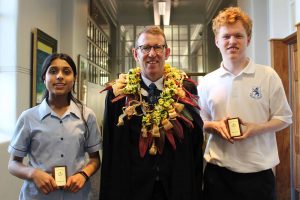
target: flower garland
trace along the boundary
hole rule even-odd
[[[185,72],[184,72],[167,64],[164,67],[164,78],[163,89],[158,100],[153,109],[151,109],[147,102],[142,99],[142,95],[146,93],[140,84],[141,80],[141,71],[139,67],[132,69],[126,74],[120,74],[118,79],[105,89],[111,89],[112,87],[115,97],[111,102],[115,102],[127,96],[126,102],[123,108],[123,113],[119,117],[117,126],[123,125],[125,116],[129,119],[134,115],[142,116],[142,125],[139,146],[141,158],[142,156],[143,158],[147,150],[150,145],[149,153],[156,156],[157,152],[162,153],[164,144],[165,137],[168,139],[174,149],[177,149],[173,135],[177,136],[179,140],[183,139],[183,129],[178,120],[179,119],[183,120],[189,127],[193,128],[192,117],[185,107],[183,103],[198,107],[196,97],[188,92],[183,86],[183,81],[187,80],[192,82],[187,76]],[[142,113],[138,113],[136,107],[141,107]]]

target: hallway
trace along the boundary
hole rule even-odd
[[[167,42],[172,51],[167,63],[183,70],[192,76],[196,80],[200,80],[203,75],[218,68],[222,58],[215,44],[215,39],[211,27],[211,19],[222,9],[229,6],[238,6],[248,12],[253,21],[253,39],[247,53],[255,61],[262,64],[273,66],[282,79],[289,102],[294,112],[295,117],[293,126],[277,135],[278,146],[280,153],[281,164],[276,167],[277,180],[278,200],[300,200],[300,165],[299,106],[299,89],[297,75],[293,79],[293,74],[299,74],[298,65],[299,57],[299,37],[300,9],[300,0],[263,0],[257,1],[247,0],[121,0],[11,0],[0,0],[0,89],[4,98],[0,98],[0,144],[1,156],[0,169],[3,175],[0,185],[1,199],[10,200],[16,199],[22,181],[11,176],[7,170],[7,162],[8,158],[7,147],[11,138],[17,119],[22,111],[39,103],[41,91],[36,86],[43,83],[38,80],[38,61],[34,55],[41,49],[33,47],[35,43],[44,42],[50,51],[64,52],[71,55],[80,70],[76,89],[77,97],[96,112],[98,122],[102,129],[104,111],[103,104],[105,96],[99,94],[106,82],[115,79],[120,72],[125,72],[137,65],[131,51],[135,44],[136,34],[146,25],[151,25],[157,23],[165,31]],[[98,198],[100,171],[92,177],[93,187],[93,200]],[[165,2],[163,15],[159,9],[158,2]]]

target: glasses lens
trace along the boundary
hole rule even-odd
[[[144,45],[140,46],[141,51],[144,53],[149,53],[150,52],[152,47],[147,45]]]
[[[164,47],[164,45],[157,45],[153,46],[153,47],[156,53],[161,53],[163,51]]]
[[[162,53],[164,49],[165,45],[156,45],[152,46],[148,45],[142,45],[138,47],[141,49],[142,53],[147,54],[151,51],[152,47],[156,53]]]

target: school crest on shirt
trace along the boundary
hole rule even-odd
[[[256,86],[252,87],[250,94],[251,97],[255,99],[259,99],[262,98],[262,94],[261,89],[259,86]]]

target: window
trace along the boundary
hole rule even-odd
[[[164,26],[164,32],[166,36],[168,47],[172,48],[171,49],[171,54],[169,58],[166,62],[170,64],[175,67],[179,68],[187,72],[204,72],[203,61],[203,50],[202,43],[203,45],[202,30],[203,26],[200,24],[193,24],[191,25],[176,25]],[[136,65],[134,58],[133,58],[131,50],[134,46],[136,35],[143,30],[144,26],[122,25],[120,28],[120,48],[121,48],[119,56],[120,64],[120,68],[124,72],[128,71],[131,68],[135,67]]]
[[[132,25],[129,25],[125,26],[120,26],[120,37],[121,35],[120,42],[120,68],[119,66],[120,72],[126,72],[130,69],[135,67],[137,65],[136,64],[131,52],[132,48],[134,48],[135,39],[134,34],[135,36],[135,27]]]
[[[96,84],[103,85],[109,81],[111,57],[110,56],[110,25],[107,18],[102,9],[97,5],[96,1],[90,0],[90,11],[87,23],[87,50],[88,68],[89,70],[88,81]]]
[[[87,52],[88,64],[89,72],[88,81],[92,83],[103,85],[109,80],[109,63],[110,59],[109,54],[109,39],[108,37],[103,30],[99,28],[91,18],[88,18],[87,41]]]

